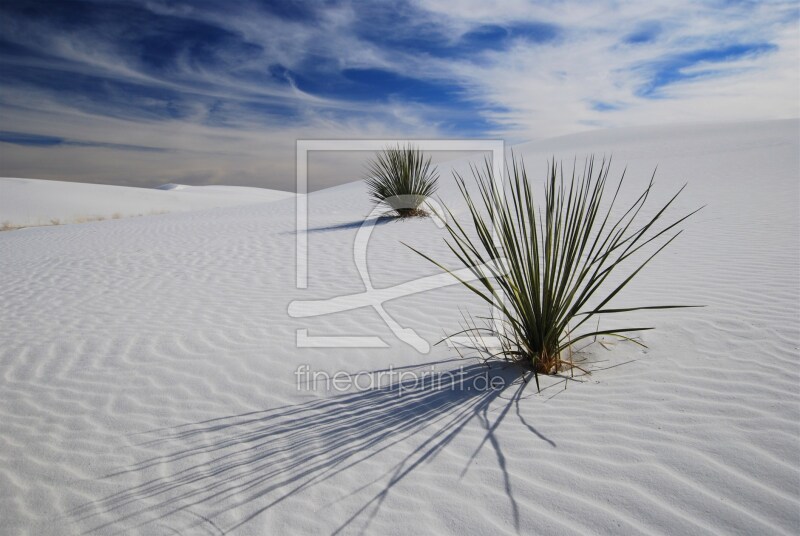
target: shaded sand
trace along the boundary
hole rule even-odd
[[[109,219],[235,206],[292,198],[294,193],[251,187],[227,186],[193,186],[170,184],[154,189],[34,179],[10,178],[0,177],[0,230],[22,227],[79,223]]]
[[[641,335],[649,350],[627,343],[592,344],[580,352],[594,372],[566,385],[560,377],[544,380],[541,394],[516,382],[513,370],[485,369],[440,344],[424,355],[398,340],[371,308],[305,320],[288,317],[289,302],[364,291],[351,252],[359,222],[371,210],[363,185],[357,183],[310,193],[309,289],[295,290],[294,201],[0,234],[0,522],[6,534],[411,534],[797,534],[800,530],[800,325],[800,234],[798,230],[798,121],[600,131],[520,146],[533,177],[543,178],[547,157],[582,158],[587,151],[614,152],[614,176],[627,164],[631,186],[643,186],[658,163],[656,194],[661,200],[689,181],[675,214],[708,204],[617,303],[700,303],[707,308],[641,314],[636,320],[659,328]],[[437,272],[400,244],[400,240],[447,260],[441,232],[430,221],[375,222],[367,259],[377,289]],[[315,371],[459,370],[467,386],[489,374],[509,384],[504,390],[424,388],[397,376],[385,388],[346,392],[297,390],[295,371],[303,363]],[[459,326],[458,306],[478,315],[486,310],[461,288],[448,287],[387,302],[386,312],[430,342]],[[370,349],[295,348],[298,327],[313,335],[377,335],[388,346]],[[465,212],[444,169],[441,197],[461,215]]]

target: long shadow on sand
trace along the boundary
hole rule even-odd
[[[379,217],[363,220],[358,220],[344,223],[318,227],[308,228],[306,231],[310,233],[327,232],[341,230],[359,229],[363,225],[376,227],[398,221],[398,218],[393,216],[379,216]],[[292,231],[291,234],[297,234],[297,231]]]
[[[309,489],[380,456],[370,468],[359,467],[360,486],[347,497],[365,497],[348,511],[332,533],[336,534],[346,528],[366,530],[394,485],[438,454],[474,419],[482,425],[482,439],[476,444],[472,459],[486,444],[492,447],[504,480],[514,524],[519,525],[519,515],[496,430],[512,409],[531,433],[555,448],[555,444],[535,430],[520,414],[519,402],[526,385],[518,377],[518,372],[495,365],[472,364],[462,367],[454,375],[432,376],[427,381],[407,374],[374,388],[278,408],[213,419],[137,435],[139,447],[163,452],[102,478],[122,480],[125,489],[77,509],[71,516],[89,533],[163,529],[227,534]],[[405,368],[430,370],[431,364]],[[494,377],[495,385],[505,384],[496,390],[488,386]]]

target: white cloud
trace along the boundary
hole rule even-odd
[[[520,41],[509,51],[483,53],[478,61],[440,62],[434,68],[449,72],[468,87],[474,100],[508,110],[489,114],[503,126],[497,131],[518,140],[569,133],[597,126],[616,126],[677,122],[797,117],[800,113],[800,54],[795,3],[746,4],[722,6],[718,3],[699,4],[695,2],[597,2],[589,4],[563,2],[532,5],[527,2],[503,2],[502,6],[480,1],[465,5],[456,13],[443,0],[420,1],[425,8],[449,17],[454,27],[490,22],[501,23],[528,20],[559,24],[567,32],[562,39],[542,45]],[[665,86],[657,100],[636,95],[652,75],[642,64],[697,50],[718,48],[737,43],[762,43],[767,41],[777,46],[776,51],[750,58],[689,67],[681,72],[686,75],[693,69],[713,69],[715,75]],[[662,29],[651,42],[629,46],[620,42],[645,21],[656,21]],[[591,109],[594,102],[610,103],[616,108],[601,112]]]
[[[452,45],[466,32],[486,24],[546,23],[562,28],[556,40],[535,43],[520,37],[504,50],[487,50],[453,58],[411,51],[359,37],[359,25],[366,24],[360,3],[346,4],[319,13],[315,21],[288,21],[269,16],[245,4],[222,14],[152,2],[151,10],[219,25],[263,49],[263,54],[245,58],[219,51],[222,65],[212,69],[179,60],[168,77],[146,71],[135,57],[117,49],[96,35],[90,37],[39,23],[4,25],[5,37],[27,46],[45,48],[53,57],[26,61],[28,66],[107,76],[133,83],[195,95],[182,119],[117,117],[102,104],[24,83],[3,90],[0,113],[3,129],[88,141],[165,148],[165,152],[145,153],[94,147],[20,147],[3,144],[1,174],[136,184],[189,181],[221,182],[290,188],[294,178],[294,145],[296,138],[453,137],[441,122],[441,112],[434,103],[419,104],[395,97],[382,102],[325,97],[304,92],[295,86],[238,77],[242,69],[264,73],[275,63],[299,71],[318,59],[316,77],[350,68],[375,68],[462,87],[477,119],[488,119],[497,126],[486,134],[520,141],[570,133],[592,128],[678,122],[800,117],[800,33],[795,2],[746,3],[646,2],[544,2],[467,0],[455,6],[447,0],[418,0],[409,27],[386,28],[395,38],[434,28]],[[769,53],[731,58],[723,62],[691,62],[675,67],[685,80],[661,86],[656,99],[640,95],[640,89],[651,82],[658,62],[696,51],[759,42],[777,46]],[[293,106],[298,113],[290,118],[254,113],[247,104]],[[644,28],[653,32],[651,41],[627,45],[623,38]],[[226,124],[208,123],[213,105],[225,112]],[[7,69],[21,67],[6,58]]]

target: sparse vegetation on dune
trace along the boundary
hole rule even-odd
[[[93,222],[106,220],[106,218],[102,216],[87,216],[75,218],[72,222],[77,224]]]
[[[422,151],[411,145],[390,147],[378,153],[374,160],[368,163],[368,176],[366,180],[370,196],[376,203],[388,205],[400,218],[423,216],[427,215],[422,206],[425,200],[436,192],[438,185],[438,172],[431,165],[431,157],[426,159]]]
[[[21,225],[14,224],[10,221],[3,221],[0,225],[0,232],[16,230],[34,227],[46,227],[73,224],[79,224],[104,221],[108,220],[108,217],[99,215],[92,215],[90,216],[80,216],[65,220],[54,218],[49,219],[46,223],[41,222],[35,224]],[[110,216],[110,220],[116,220],[136,217],[151,216],[166,214],[169,211],[159,210],[143,213],[124,215],[117,211]]]
[[[476,282],[460,281],[483,300],[498,307],[502,328],[499,333],[491,327],[479,327],[469,320],[463,332],[479,346],[486,335],[497,337],[501,346],[495,351],[486,350],[486,358],[501,358],[521,365],[534,372],[538,387],[538,374],[552,374],[577,367],[569,356],[572,345],[581,340],[606,335],[636,342],[629,334],[654,328],[644,325],[600,330],[596,323],[599,316],[651,309],[686,307],[682,305],[646,305],[635,307],[614,308],[609,304],[648,263],[681,233],[677,226],[697,211],[667,221],[666,213],[683,188],[648,218],[642,213],[653,186],[653,179],[630,206],[618,208],[618,197],[623,185],[624,173],[609,198],[606,187],[611,162],[602,161],[597,167],[593,157],[587,160],[582,174],[574,168],[571,178],[564,179],[563,169],[554,161],[549,164],[543,206],[537,206],[524,163],[513,158],[504,195],[493,187],[493,171],[488,161],[483,169],[473,167],[478,193],[470,193],[462,176],[454,173],[476,232],[476,238],[450,212],[447,227],[450,238],[447,244],[463,266],[469,267],[478,278]],[[492,261],[490,276],[476,267]],[[452,272],[440,263],[417,251],[443,269]],[[499,244],[492,238],[495,225]],[[608,277],[622,274],[611,283]]]

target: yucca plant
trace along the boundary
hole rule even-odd
[[[378,153],[374,160],[368,162],[368,176],[366,180],[370,196],[376,203],[386,204],[401,217],[425,216],[425,212],[421,207],[426,198],[436,192],[438,185],[438,172],[431,165],[431,157],[425,158],[423,152],[412,145],[402,146],[398,144],[396,147],[389,147]]]
[[[653,187],[654,172],[648,185],[629,207],[616,207],[625,172],[608,200],[606,185],[611,164],[604,159],[596,169],[594,158],[587,159],[582,175],[573,168],[571,179],[566,179],[555,160],[549,164],[543,207],[537,207],[523,161],[513,156],[505,196],[494,188],[493,171],[487,160],[484,170],[473,167],[478,194],[471,194],[460,174],[453,173],[469,210],[476,234],[470,234],[448,209],[449,248],[463,265],[469,268],[478,278],[471,282],[459,278],[462,284],[499,310],[501,329],[478,327],[471,321],[460,334],[466,333],[477,343],[487,331],[500,340],[500,347],[486,355],[513,361],[533,371],[538,386],[538,374],[553,374],[576,366],[571,358],[571,346],[581,340],[606,335],[635,341],[629,334],[654,328],[644,325],[600,330],[597,316],[643,310],[688,307],[683,305],[647,305],[636,307],[614,308],[608,305],[648,263],[681,233],[676,227],[697,211],[666,221],[666,212],[684,188],[646,218],[641,214]],[[415,251],[455,276],[452,271],[423,253]],[[612,284],[608,277],[619,272],[623,275]],[[478,267],[489,263],[489,272]],[[492,238],[494,224],[498,243]]]

